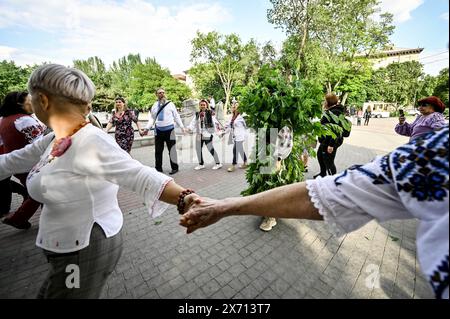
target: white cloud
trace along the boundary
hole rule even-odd
[[[389,12],[393,14],[395,23],[401,23],[411,19],[411,12],[423,4],[424,0],[381,0],[381,8],[382,12]]]
[[[12,59],[13,54],[17,52],[18,50],[15,48],[4,46],[0,46],[0,60],[8,60]]]
[[[448,22],[449,20],[449,12],[446,12],[440,15],[441,20],[442,19]]]
[[[65,1],[51,0],[40,2],[29,0],[23,0],[19,3],[14,0],[4,0],[0,5],[0,28],[13,27],[26,32],[45,31],[48,35],[58,39],[60,47],[51,52],[45,51],[41,48],[34,48],[33,52],[20,50],[10,52],[11,57],[19,63],[27,62],[31,58],[41,56],[40,60],[35,62],[50,61],[70,65],[73,59],[83,59],[95,55],[101,57],[107,64],[129,53],[140,53],[142,57],[155,57],[158,62],[173,72],[181,72],[190,66],[189,58],[191,50],[190,41],[195,35],[197,30],[204,32],[210,31],[231,18],[227,10],[218,4],[203,3],[187,5],[170,6],[156,6],[143,0],[125,0],[119,3],[107,0],[69,0]]]

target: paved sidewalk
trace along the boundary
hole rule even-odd
[[[260,218],[248,216],[227,218],[214,225],[187,236],[179,225],[176,209],[172,208],[155,221],[149,218],[139,198],[135,194],[122,189],[119,194],[119,201],[124,214],[124,252],[104,291],[103,298],[432,298],[433,294],[426,281],[422,276],[416,258],[415,234],[416,221],[397,221],[380,224],[372,222],[357,231],[340,238],[333,237],[323,222],[291,220],[278,220],[278,225],[270,232],[266,233],[259,230]],[[31,219],[33,225],[30,230],[22,231],[0,224],[0,298],[34,298],[46,275],[47,265],[42,252],[34,244],[37,232],[39,213]],[[226,165],[218,171],[211,170],[211,156],[204,151],[207,169],[197,172],[193,170],[197,162],[188,162],[189,152],[184,152],[181,170],[175,177],[176,183],[194,188],[199,194],[216,198],[238,196],[246,186],[244,171],[226,172]],[[394,147],[404,141],[389,133],[376,134],[375,125],[369,133],[367,128],[354,127],[352,135],[338,152],[336,161],[339,171],[352,164],[365,163],[381,152],[379,148],[371,149],[357,145],[372,145],[380,134]],[[132,156],[146,165],[154,166],[154,151],[153,146],[132,149]],[[227,153],[225,159],[229,162],[231,150],[225,139],[216,141],[219,154]],[[373,286],[371,280],[379,266],[380,273],[379,288]],[[317,159],[311,159],[309,178],[318,171]],[[164,160],[165,171],[169,171],[167,156]],[[13,207],[17,207],[20,198],[14,197]],[[372,137],[373,143],[367,142],[367,133]],[[186,148],[190,142],[183,139],[183,144]]]

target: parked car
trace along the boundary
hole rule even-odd
[[[389,118],[390,116],[390,112],[386,111],[372,111],[371,113],[371,117],[374,118]]]
[[[93,115],[97,117],[97,118],[104,128],[106,127],[109,121],[109,119],[111,115],[109,113],[105,112],[93,112]]]
[[[419,115],[421,113],[416,109],[412,109],[408,110],[405,110],[405,113],[406,115],[415,116]]]

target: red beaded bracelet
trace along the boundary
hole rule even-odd
[[[177,207],[179,214],[183,214],[184,212],[185,207],[185,203],[184,199],[187,195],[195,193],[195,191],[191,189],[187,189],[183,191],[182,191],[179,196],[178,199]]]

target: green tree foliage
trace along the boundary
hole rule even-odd
[[[247,44],[243,46],[242,50],[241,65],[243,66],[244,76],[241,83],[244,86],[249,85],[255,78],[262,64],[261,60],[261,56],[259,46],[253,38]]]
[[[316,21],[318,17],[316,13],[320,7],[320,5],[317,1],[307,0],[269,0],[272,4],[273,8],[268,10],[267,15],[269,22],[282,29],[290,36],[295,36],[296,50],[295,59],[301,61],[301,66],[305,66],[305,49],[308,43],[315,33],[319,23]]]
[[[95,56],[96,57],[91,57],[86,60],[74,60],[73,63],[74,67],[82,71],[92,80],[96,87],[96,93],[95,98],[92,103],[93,110],[98,111],[109,111],[113,108],[115,95],[113,94],[112,85],[112,80],[111,73],[107,69],[103,61],[99,57]]]
[[[185,84],[180,82],[172,77],[168,69],[163,68],[154,58],[147,58],[143,64],[136,64],[131,73],[131,80],[129,92],[130,92],[129,101],[139,109],[144,110],[149,108],[156,100],[155,91],[162,86],[165,89],[168,100],[169,98],[179,109],[181,106],[181,102],[191,96],[191,91]]]
[[[15,91],[27,91],[27,82],[29,77],[31,73],[37,66],[28,66],[24,68],[16,65],[13,61],[8,61],[4,60],[0,62],[0,101],[2,101],[5,96],[8,92]]]
[[[225,92],[220,79],[218,75],[215,71],[214,66],[210,63],[199,63],[189,69],[188,74],[193,78],[197,92],[197,98],[202,98],[212,96],[217,100],[221,99],[225,96]]]
[[[274,65],[277,59],[277,51],[270,40],[262,46],[261,51],[261,63],[263,64],[267,64]]]
[[[439,97],[446,105],[448,109],[449,105],[449,68],[445,68],[441,70],[436,78],[436,86],[434,90],[433,91],[433,95]]]
[[[323,95],[321,85],[313,80],[300,80],[296,75],[289,82],[278,68],[274,68],[270,65],[264,65],[259,71],[256,83],[249,86],[241,100],[240,109],[245,115],[247,125],[254,130],[265,129],[266,133],[262,135],[262,140],[257,141],[252,157],[256,157],[254,162],[249,165],[246,176],[249,187],[241,194],[246,195],[254,194],[275,187],[303,180],[302,165],[299,160],[300,155],[304,148],[315,140],[316,135],[324,133],[319,122],[311,121],[311,118],[319,118],[321,114],[321,103]],[[272,155],[274,150],[274,141],[270,139],[270,128],[280,129],[285,126],[291,127],[294,134],[294,145],[291,155],[283,161],[280,170],[273,170],[267,174],[262,174],[261,170],[267,168],[274,168],[276,160]],[[264,141],[268,143],[264,147]]]
[[[104,87],[111,87],[111,75],[107,71],[107,69],[103,61],[99,57],[95,56],[96,57],[91,57],[86,60],[74,60],[73,63],[74,67],[79,69],[85,73],[96,85],[100,85]]]
[[[191,96],[191,91],[185,84],[178,81],[172,77],[168,69],[163,68],[155,59],[148,58],[143,63],[139,54],[130,54],[121,58],[113,63],[110,69],[106,68],[104,62],[98,57],[92,57],[85,60],[74,60],[74,66],[87,74],[92,80],[96,86],[96,95],[92,105],[95,111],[111,111],[114,107],[114,99],[119,96],[124,97],[127,101],[129,107],[143,111],[153,104],[156,99],[155,92],[157,88],[162,87],[166,89],[168,98],[170,99],[180,108],[181,102]]]
[[[132,79],[132,73],[136,66],[142,64],[141,58],[139,54],[130,54],[123,57],[112,63],[110,70],[113,86],[113,90],[115,95],[120,95],[129,96],[131,92],[130,91],[130,83]]]
[[[393,63],[384,68],[381,68],[375,71],[371,83],[373,87],[370,92],[375,92],[374,96],[369,95],[368,98],[374,101],[381,101],[393,103],[397,104],[397,108],[409,105],[414,105],[416,101],[420,84],[421,77],[423,76],[423,68],[422,64],[416,61],[407,61],[409,62],[397,63]]]
[[[417,100],[430,96],[432,96],[434,92],[434,90],[437,84],[437,78],[433,76],[429,75],[425,75],[420,81],[419,83],[419,87],[417,95]]]
[[[313,75],[321,79],[325,88],[329,92],[341,92],[343,104],[349,95],[356,96],[361,92],[361,83],[367,80],[371,65],[367,61],[367,57],[374,52],[385,48],[389,43],[389,36],[393,33],[392,15],[387,13],[381,14],[379,20],[373,19],[374,14],[378,11],[378,0],[372,0],[271,0],[273,8],[268,10],[268,20],[272,23],[286,31],[289,37],[283,51],[289,54],[283,59],[285,68],[299,69],[304,77],[308,78]]]
[[[348,73],[341,77],[341,83],[339,86],[339,91],[344,93],[342,96],[342,104],[349,105],[361,105],[367,101],[367,82],[371,79],[373,71],[368,61],[365,60],[366,64],[362,65],[363,61],[361,61],[361,67],[353,73]]]
[[[217,32],[213,32],[205,33],[197,32],[196,37],[191,41],[192,45],[191,60],[195,64],[189,72],[193,77],[200,94],[209,96],[211,88],[216,87],[216,83],[219,82],[223,91],[225,98],[225,112],[227,109],[234,90],[236,86],[248,84],[259,68],[260,64],[260,56],[258,46],[254,40],[250,40],[247,44],[242,44],[241,40],[236,34],[222,35]],[[217,96],[218,89],[212,95],[217,99],[221,99],[223,96]]]
[[[142,110],[146,110],[156,99],[155,92],[158,87],[165,87],[168,97],[179,107],[181,107],[181,102],[186,99],[191,97],[192,93],[186,85],[173,78],[168,69],[164,68],[153,59],[146,59],[143,63],[139,54],[130,54],[112,63],[114,64],[108,69],[100,57],[90,57],[85,60],[73,60],[73,66],[83,71],[92,80],[96,87],[96,94],[92,103],[94,111],[111,111],[114,107],[114,100],[117,96],[121,96],[125,98],[131,108]],[[16,90],[26,90],[26,84],[31,73],[38,65],[22,67],[16,66],[14,62],[0,61],[0,98],[2,99],[8,92]]]

